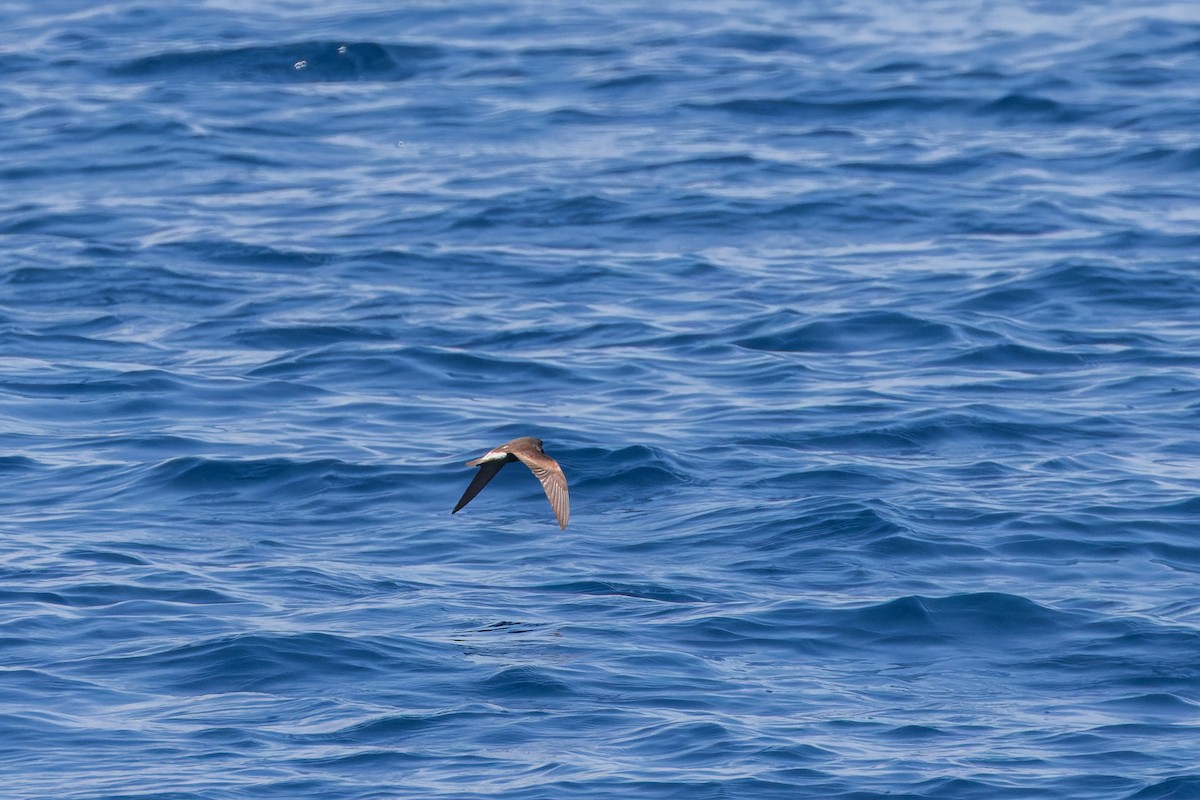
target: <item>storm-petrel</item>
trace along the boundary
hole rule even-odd
[[[466,466],[478,466],[480,470],[476,474],[452,512],[456,513],[474,498],[491,480],[504,464],[519,460],[527,466],[541,482],[561,529],[566,530],[569,516],[569,502],[567,484],[563,471],[556,461],[544,453],[541,440],[534,437],[520,437],[495,448],[482,457],[466,462]]]

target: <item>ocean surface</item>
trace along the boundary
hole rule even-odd
[[[83,3],[0,5],[0,796],[5,800],[401,800],[611,800],[1200,798],[1200,4],[984,0],[628,2]],[[572,523],[560,533],[536,478],[515,463],[458,515],[449,513],[476,471],[463,463],[522,434],[541,437],[571,483]]]

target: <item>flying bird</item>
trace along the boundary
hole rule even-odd
[[[542,440],[532,437],[520,437],[495,448],[479,458],[466,462],[466,466],[476,466],[480,468],[451,513],[456,513],[472,500],[492,479],[506,463],[520,461],[526,465],[541,482],[561,530],[567,527],[569,515],[569,501],[567,485],[563,471],[556,461],[544,453]]]

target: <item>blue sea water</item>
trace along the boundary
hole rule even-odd
[[[17,800],[744,798],[1191,798],[1200,796],[1200,10],[1196,3],[726,0],[699,4],[515,2],[92,4],[68,1],[0,5],[0,685],[0,796]],[[560,533],[534,476],[514,464],[457,516],[449,513],[474,472],[463,463],[516,435],[539,435],[571,481],[572,524]]]

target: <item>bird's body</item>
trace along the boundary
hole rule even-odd
[[[479,458],[466,462],[467,466],[478,466],[479,470],[465,491],[452,513],[456,513],[468,503],[487,485],[504,464],[519,460],[531,469],[542,485],[561,529],[566,529],[569,517],[569,500],[566,480],[563,471],[556,461],[544,453],[541,440],[534,437],[520,437],[495,448]]]

